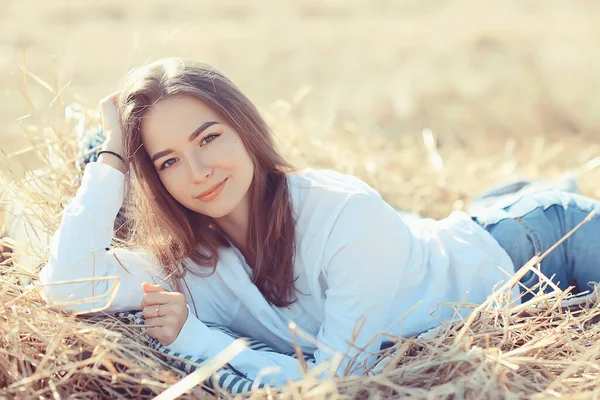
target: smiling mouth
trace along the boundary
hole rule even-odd
[[[205,192],[195,198],[197,199],[204,202],[208,202],[214,200],[222,191],[228,179],[229,178],[227,178],[214,187]]]

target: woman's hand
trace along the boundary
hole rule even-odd
[[[120,114],[118,106],[118,98],[120,93],[116,92],[100,100],[99,104],[99,108],[103,133],[106,138],[106,140],[101,149],[114,152],[125,158],[124,149],[124,138]],[[116,157],[110,154],[102,153],[99,158],[99,161],[107,164],[124,172],[126,171],[127,167],[123,162]]]
[[[145,325],[152,326],[147,328],[147,335],[158,340],[163,346],[168,346],[176,340],[181,330],[187,319],[189,311],[184,295],[182,293],[165,291],[160,285],[155,285],[145,282],[141,286],[145,293],[141,306],[145,320]]]

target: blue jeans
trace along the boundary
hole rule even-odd
[[[541,262],[541,272],[555,283],[563,290],[571,286],[575,286],[574,294],[592,290],[591,282],[600,282],[600,202],[578,194],[561,191],[545,191],[537,193],[508,198],[504,205],[502,201],[494,207],[481,210],[472,218],[493,236],[512,259],[516,271],[534,256],[542,254],[582,221],[594,209],[597,214],[588,222],[578,229],[573,235],[554,250]],[[533,288],[539,281],[539,277],[531,271],[522,278],[521,283],[528,288]],[[527,301],[534,296],[526,292],[521,301]],[[545,292],[551,292],[551,288],[547,287]]]

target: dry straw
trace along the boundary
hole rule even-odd
[[[4,250],[13,249],[13,255],[5,254],[0,271],[0,397],[39,398],[148,397],[173,398],[181,394],[193,398],[232,397],[222,391],[203,388],[200,383],[242,349],[234,346],[225,350],[218,358],[188,377],[169,365],[165,356],[148,347],[138,327],[112,317],[75,317],[50,309],[41,301],[36,279],[39,267],[47,260],[46,236],[57,228],[62,207],[73,197],[82,171],[75,162],[79,157],[71,120],[65,119],[56,127],[26,125],[33,115],[21,121],[33,154],[43,161],[43,168],[16,182],[3,176],[0,200],[8,216],[7,224],[17,221],[27,229],[28,240],[3,239]],[[595,293],[583,302],[569,300],[570,293],[553,289],[553,284],[542,275],[541,284],[549,289],[523,304],[515,305],[509,290],[519,277],[536,268],[535,258],[481,305],[463,303],[440,306],[474,309],[465,321],[459,318],[420,338],[390,337],[396,342],[390,363],[377,367],[380,373],[319,382],[310,371],[303,380],[279,389],[262,389],[237,397],[266,398],[380,398],[408,396],[419,398],[552,398],[568,394],[576,398],[600,398],[600,325],[594,323],[600,318]],[[492,151],[481,143],[494,143],[492,138],[471,140],[467,145],[449,135],[446,147],[441,147],[431,130],[390,140],[375,132],[367,135],[357,125],[347,122],[315,127],[295,110],[309,90],[304,90],[291,102],[279,102],[263,112],[277,134],[282,151],[299,166],[314,165],[356,174],[377,187],[392,204],[433,217],[442,217],[453,208],[461,209],[472,194],[494,182],[514,176],[536,162],[549,179],[564,171],[552,169],[553,159],[544,154],[559,154],[576,166],[571,170],[586,191],[586,182],[598,182],[597,159],[580,160],[574,142],[548,145],[541,139],[507,142],[501,150]],[[42,84],[54,97],[52,107],[61,109],[61,90]],[[17,160],[14,154],[4,154],[0,163],[8,167]],[[94,122],[94,111],[82,110],[90,124]],[[536,160],[527,160],[532,147],[539,156]],[[42,83],[30,73],[23,71],[29,81]],[[305,133],[319,131],[326,134]]]

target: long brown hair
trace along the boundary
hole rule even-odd
[[[202,267],[216,268],[219,248],[231,244],[210,218],[191,211],[180,204],[164,188],[148,155],[142,148],[141,123],[143,117],[153,104],[170,96],[192,96],[204,102],[223,118],[240,136],[254,163],[255,171],[249,194],[250,211],[246,260],[252,269],[252,280],[270,304],[280,307],[288,306],[295,301],[293,267],[295,252],[295,223],[286,175],[293,170],[277,151],[269,128],[254,105],[230,80],[208,65],[185,59],[171,58],[156,61],[129,73],[119,101],[124,131],[126,154],[130,159],[134,177],[133,194],[135,206],[132,217],[132,242],[150,247],[177,288],[181,289],[181,281],[187,269],[198,276],[202,271],[190,267],[185,261],[190,260]]]

